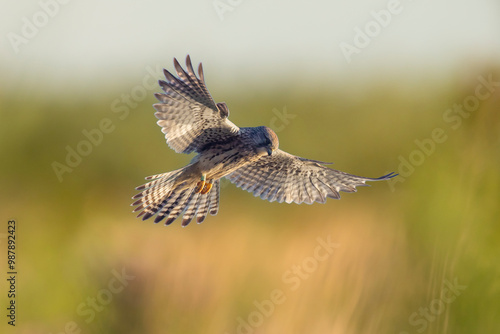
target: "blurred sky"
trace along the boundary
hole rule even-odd
[[[296,73],[312,80],[320,76],[342,78],[359,72],[367,73],[374,69],[386,68],[395,72],[418,71],[423,68],[435,71],[450,69],[464,63],[476,64],[489,63],[500,60],[500,2],[496,0],[380,0],[294,1],[236,0],[132,1],[128,0],[88,1],[71,0],[9,1],[2,0],[1,47],[0,52],[2,77],[16,87],[30,82],[47,87],[101,80],[104,84],[112,82],[111,75],[143,75],[146,65],[171,68],[171,57],[184,58],[189,52],[195,63],[201,61],[213,71],[222,71],[221,77],[226,77],[233,73],[247,73],[246,81],[266,81]],[[398,14],[392,14],[389,24],[376,32],[369,45],[353,55],[349,64],[338,45],[343,42],[353,45],[356,26],[364,30],[367,24],[374,19],[371,11],[380,11],[398,3]],[[27,28],[30,24],[40,25],[35,30]],[[22,43],[16,36],[25,38]]]

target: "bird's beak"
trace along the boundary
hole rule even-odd
[[[271,148],[267,147],[267,150],[268,156],[271,156],[273,151],[272,150]]]

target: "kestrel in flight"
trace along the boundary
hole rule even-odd
[[[397,175],[392,173],[376,178],[367,178],[349,174],[323,166],[328,163],[295,156],[279,149],[278,137],[271,129],[265,126],[240,128],[228,120],[229,110],[225,103],[215,103],[206,87],[201,62],[198,69],[199,78],[195,75],[189,55],[186,59],[187,73],[174,57],[174,63],[177,77],[164,69],[165,80],[158,81],[164,92],[155,94],[160,103],[152,105],[156,110],[155,116],[159,119],[157,123],[162,129],[168,145],[178,153],[198,153],[188,165],[175,171],[150,176],[146,178],[149,182],[135,189],[142,191],[132,198],[137,199],[131,206],[138,205],[133,212],[140,211],[138,216],[145,220],[153,216],[155,224],[166,218],[165,225],[170,225],[178,216],[183,215],[182,227],[188,225],[195,216],[198,223],[203,222],[208,213],[216,215],[219,208],[220,178],[225,177],[237,186],[271,202],[302,203],[312,204],[314,202],[325,203],[328,197],[336,199],[340,198],[339,192],[355,192],[357,186],[364,186],[366,181],[387,180]]]

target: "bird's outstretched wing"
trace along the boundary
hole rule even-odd
[[[159,83],[165,93],[158,93],[154,96],[161,102],[153,105],[156,110],[155,116],[159,119],[157,123],[162,129],[168,145],[178,153],[200,152],[208,145],[226,140],[238,134],[239,128],[227,119],[229,112],[225,103],[215,103],[205,85],[201,62],[198,69],[199,78],[195,75],[189,55],[186,57],[187,73],[174,57],[174,64],[178,77],[164,69],[165,81],[160,79]]]
[[[320,162],[295,156],[278,149],[270,156],[265,156],[254,162],[246,165],[226,176],[229,180],[237,186],[271,202],[276,201],[290,203],[294,202],[298,204],[303,203],[311,204],[315,202],[324,203],[328,197],[336,199],[340,198],[339,191],[350,192],[355,192],[357,186],[366,186],[365,181],[372,181],[387,180],[397,175],[392,173],[376,178],[367,178],[349,174],[322,166]]]

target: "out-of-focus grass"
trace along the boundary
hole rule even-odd
[[[256,333],[460,333],[494,332],[499,329],[497,321],[499,285],[500,217],[499,90],[454,131],[441,119],[445,110],[474,92],[475,84],[428,83],[404,82],[342,87],[328,91],[314,87],[292,86],[291,90],[272,93],[259,91],[249,96],[228,92],[226,100],[231,111],[231,120],[241,126],[272,125],[273,108],[294,115],[278,134],[283,150],[310,158],[335,162],[334,168],[355,174],[376,177],[399,168],[399,156],[406,158],[417,148],[413,140],[428,138],[435,127],[443,128],[448,136],[405,181],[389,187],[387,183],[373,183],[371,188],[361,188],[357,194],[343,194],[342,200],[308,206],[267,203],[227,183],[222,189],[220,214],[183,229],[178,222],[168,227],[136,220],[129,206],[134,187],[142,183],[145,176],[178,168],[191,158],[176,154],[167,147],[153,117],[153,97],[148,97],[121,120],[111,109],[111,103],[121,91],[103,91],[95,97],[61,93],[62,98],[20,92],[1,96],[0,149],[4,160],[0,166],[3,220],[12,217],[18,219],[19,269],[19,330],[26,333],[60,333],[71,320],[88,333],[238,333],[239,317],[246,320],[258,310],[254,303],[269,299],[273,289],[282,290],[286,300],[252,330]],[[84,137],[81,130],[95,128],[103,118],[109,118],[115,127],[71,173],[64,174],[60,183],[50,165],[55,161],[64,163],[66,144],[74,148]],[[339,245],[330,256],[300,278],[297,290],[282,276],[314,254],[319,238],[330,239]],[[121,291],[114,293],[91,319],[84,304],[108,291],[114,270],[134,276]],[[445,280],[467,286],[455,299],[428,319],[417,313],[438,305]]]

